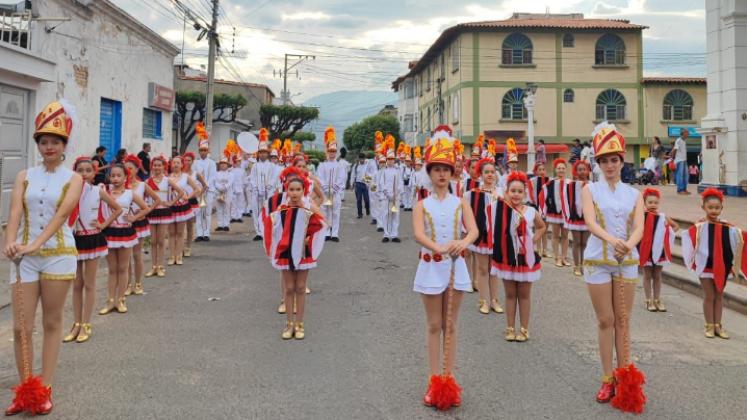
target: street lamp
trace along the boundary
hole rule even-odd
[[[528,112],[528,144],[527,167],[527,173],[534,167],[536,155],[534,143],[534,111],[536,95],[535,96],[538,86],[534,83],[528,82],[524,91],[524,104]]]

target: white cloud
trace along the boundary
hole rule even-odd
[[[322,12],[300,12],[293,14],[283,14],[281,18],[285,21],[313,20],[327,20],[331,19],[331,16]]]

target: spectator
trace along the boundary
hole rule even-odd
[[[124,148],[120,148],[115,157],[115,164],[124,164],[124,160],[127,156],[127,150]]]
[[[97,162],[98,171],[95,176],[93,182],[95,185],[102,184],[106,184],[108,176],[108,171],[110,166],[105,158],[106,153],[107,149],[103,146],[101,146],[96,149],[95,155],[92,159],[92,161]]]
[[[586,140],[583,144],[583,148],[580,155],[580,159],[588,163],[591,163],[590,157],[591,153],[590,142]]]
[[[666,151],[662,144],[660,138],[655,136],[653,140],[652,144],[650,148],[650,155],[654,158],[655,162],[655,167],[654,171],[657,178],[657,180],[663,180],[663,175],[662,166],[666,155]]]
[[[699,174],[700,172],[698,168],[698,165],[694,164],[693,164],[689,166],[689,183],[692,184],[699,184]]]
[[[581,158],[580,157],[582,150],[581,144],[579,139],[574,139],[573,142],[573,147],[571,151],[569,162],[572,165],[577,161]]]
[[[687,165],[687,149],[686,140],[689,136],[689,129],[682,128],[680,137],[676,141],[672,152],[675,165],[676,165],[676,176],[675,176],[677,187],[677,193],[681,195],[688,195],[692,194],[687,189],[688,182]]]
[[[149,177],[150,164],[150,160],[151,144],[146,141],[143,145],[143,149],[139,152],[137,156],[142,162],[142,166],[138,172],[139,178],[143,181],[147,181]]]
[[[535,161],[538,162],[542,162],[540,163],[546,164],[547,159],[546,156],[546,149],[545,142],[543,139],[539,139],[538,142],[538,146],[536,152],[536,157]]]
[[[180,155],[178,151],[178,148],[176,147],[172,147],[172,157],[175,157]]]

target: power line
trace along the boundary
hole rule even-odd
[[[264,3],[260,6],[250,12],[246,15],[237,20],[240,21],[241,21],[248,17],[254,13],[258,11],[270,3],[274,1],[275,0],[268,0],[268,1]]]

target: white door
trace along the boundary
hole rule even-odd
[[[0,222],[3,224],[7,222],[10,203],[11,191],[17,174],[27,168],[28,156],[28,144],[30,136],[29,128],[28,105],[29,92],[21,89],[0,85],[0,133],[0,150],[4,156],[2,168],[0,207]]]

